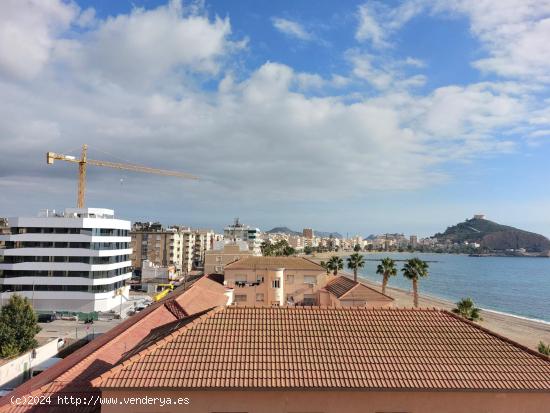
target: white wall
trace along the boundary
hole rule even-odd
[[[36,357],[32,359],[32,351],[27,352],[0,365],[0,388],[5,389],[9,389],[14,388],[23,382],[24,374],[26,370],[31,370],[50,359],[56,356],[58,352],[57,343],[58,339],[56,338],[43,345],[36,348]]]

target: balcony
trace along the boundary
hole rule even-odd
[[[234,282],[234,286],[237,288],[252,287],[259,286],[263,282],[258,280],[258,281],[253,282],[247,281],[236,281]]]

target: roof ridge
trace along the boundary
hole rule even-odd
[[[550,357],[536,351],[513,340],[500,334],[493,331],[485,327],[479,325],[474,322],[467,319],[456,314],[449,310],[441,309],[440,311],[471,326],[488,334],[515,347],[520,349],[540,358],[545,361],[550,362]]]
[[[128,359],[112,368],[106,372],[90,381],[91,387],[98,387],[107,379],[116,373],[140,359],[144,356],[150,354],[162,345],[170,342],[197,324],[225,309],[225,307],[221,306],[219,307],[215,307],[201,316],[195,319],[188,324],[164,337]]]
[[[386,294],[381,292],[374,288],[360,281],[356,281],[358,283],[372,290],[389,298],[394,301],[396,300],[392,297]],[[349,277],[345,277],[350,279],[352,279]],[[346,273],[344,272],[344,274],[348,274]],[[356,280],[352,280],[354,281]]]
[[[124,329],[124,332],[134,328],[138,325],[139,321],[145,318],[147,314],[152,313],[156,309],[163,307],[167,309],[171,314],[178,318],[176,314],[168,307],[165,305],[171,302],[175,302],[179,306],[179,304],[175,300],[175,298],[186,293],[192,289],[195,285],[195,282],[188,287],[183,289],[183,290],[179,295],[170,294],[157,302],[158,305],[152,305],[147,308],[139,314],[145,314],[135,322],[130,325],[127,329]],[[103,347],[108,344],[120,340],[122,334],[118,334],[110,340],[101,345],[92,352],[55,378],[58,378],[72,370],[94,355],[98,351]],[[182,312],[187,313],[184,311],[182,307]],[[148,313],[144,311],[149,310]],[[128,318],[128,320],[132,318]],[[124,323],[118,324],[120,325]]]

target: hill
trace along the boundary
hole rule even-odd
[[[268,231],[266,231],[266,233],[270,234],[281,233],[279,234],[298,235],[302,235],[302,233],[300,232],[294,231],[290,229],[287,227],[275,227]]]
[[[302,232],[294,231],[287,227],[275,227],[268,231],[266,231],[266,233],[271,234],[278,233],[282,233],[290,235],[302,235]],[[321,237],[324,238],[324,237],[328,238],[332,236],[334,238],[343,238],[342,235],[337,232],[332,232],[314,231],[315,236]]]
[[[473,218],[447,228],[445,232],[433,235],[441,242],[449,241],[454,243],[473,242],[481,244],[481,246],[494,251],[502,251],[510,249],[518,250],[522,248],[529,252],[537,253],[550,251],[550,240],[542,235],[526,231],[513,227],[500,224],[486,219],[478,218]]]

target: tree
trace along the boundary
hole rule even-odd
[[[482,319],[480,315],[480,309],[474,306],[474,301],[470,298],[465,298],[456,303],[456,307],[452,311],[462,317],[467,319],[471,321],[481,321]]]
[[[540,341],[538,347],[539,354],[540,353],[544,355],[549,356],[550,356],[550,344],[546,345],[543,341]]]
[[[272,255],[273,249],[273,245],[268,241],[263,241],[260,246],[261,252],[263,256],[268,256]]]
[[[358,252],[362,250],[360,244],[355,244],[354,249],[355,252]]]
[[[349,269],[353,270],[354,276],[354,281],[357,281],[357,274],[359,269],[364,267],[365,266],[365,262],[364,257],[360,254],[356,252],[356,253],[352,254],[347,260],[347,264]]]
[[[260,247],[261,251],[262,251],[262,255],[267,256],[288,256],[293,255],[296,253],[295,249],[290,246],[286,240],[279,240],[272,244],[270,241],[263,241]]]
[[[394,260],[388,257],[383,259],[377,267],[377,274],[382,275],[383,278],[382,283],[382,293],[385,294],[387,285],[390,277],[397,275],[397,269]]]
[[[304,253],[307,255],[311,255],[313,251],[313,248],[310,246],[305,246],[304,249]]]
[[[37,343],[34,337],[41,330],[37,323],[37,316],[27,298],[16,294],[10,297],[9,302],[0,310],[0,357],[9,357],[36,347]]]
[[[320,264],[326,271],[327,275],[329,274],[331,270],[328,265],[328,263],[324,261],[321,261]]]
[[[339,270],[343,269],[344,264],[343,259],[337,256],[332,256],[327,263],[328,268],[332,271],[334,275],[337,275]]]
[[[429,276],[428,270],[429,266],[426,262],[418,258],[408,259],[401,271],[403,272],[404,277],[412,281],[413,291],[414,307],[418,307],[418,282],[420,278]]]

